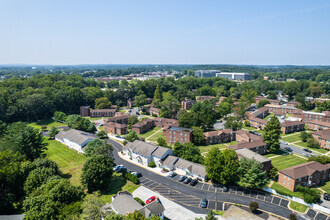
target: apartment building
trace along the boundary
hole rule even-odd
[[[111,122],[113,122],[123,124],[127,124],[128,122],[128,115],[120,115],[122,116],[117,116],[110,118],[104,120],[104,123]]]
[[[279,171],[278,182],[279,184],[292,191],[295,191],[295,187],[299,185],[300,186],[311,187],[316,186],[329,180],[330,170],[330,164],[324,165],[320,163],[313,161],[291,167],[284,169]]]
[[[266,100],[267,98],[262,96],[258,96],[254,99],[256,100],[256,104],[257,104],[262,100]]]
[[[308,129],[313,130],[321,130],[330,129],[330,122],[318,121],[310,121],[306,124],[308,125]]]
[[[320,130],[312,133],[313,137],[317,140],[321,147],[322,148],[328,150],[330,150],[330,129],[325,129],[327,130]]]
[[[250,150],[259,154],[265,154],[267,151],[267,146],[265,142],[261,139],[262,140],[257,140],[250,142],[245,142],[245,141],[238,143],[239,144],[229,146],[229,148],[234,149],[232,150],[237,150],[241,149],[246,148]]]
[[[227,129],[223,130],[219,130],[207,132],[204,133],[205,139],[205,144],[207,145],[219,143],[224,143],[234,141],[236,138],[235,132],[234,132],[230,129]]]
[[[195,103],[195,101],[190,99],[185,98],[185,100],[181,101],[181,108],[187,110],[191,109],[193,104]]]
[[[178,120],[174,119],[164,118],[155,118],[153,119],[156,127],[158,127],[163,128],[172,126],[179,127],[179,125]]]
[[[250,142],[258,140],[262,140],[262,137],[251,133],[247,131],[239,130],[238,129],[235,133],[236,137],[235,136],[236,141],[241,142]]]
[[[285,134],[296,132],[304,130],[305,126],[305,123],[304,122],[296,121],[286,121],[288,120],[284,121],[284,122],[280,124],[282,133]]]
[[[150,107],[150,111],[149,109],[150,115],[157,115],[158,118],[160,114],[160,109],[154,107]]]
[[[192,141],[192,129],[171,126],[171,127],[168,128],[163,130],[163,136],[165,137],[168,144],[174,144],[175,142],[184,143],[188,143]]]
[[[116,110],[117,109],[93,109],[91,110],[90,111],[90,116],[91,118],[98,117],[111,117],[115,116]]]
[[[262,170],[266,172],[267,175],[271,167],[271,160],[253,151],[246,148],[242,148],[244,149],[240,149],[236,150],[237,155],[239,160],[243,157],[247,159],[254,159],[262,164]]]
[[[265,105],[269,110],[269,112],[271,112],[275,114],[276,115],[282,115],[289,114],[293,114],[293,113],[296,109],[295,107],[284,105],[280,105],[269,104]]]
[[[208,100],[209,101],[213,99],[216,99],[216,97],[212,96],[196,96],[196,100],[200,102]]]
[[[80,116],[83,117],[88,117],[89,115],[89,106],[81,106],[80,109]]]
[[[126,124],[122,124],[114,122],[108,122],[104,124],[104,128],[105,132],[114,134],[123,135],[127,134],[127,126]]]
[[[280,105],[280,100],[270,99],[268,99],[271,105]]]
[[[269,113],[269,109],[267,107],[263,107],[251,113],[249,113],[249,117],[254,117],[262,119],[266,117]]]
[[[285,104],[288,106],[295,107],[299,105],[301,103],[294,101],[290,101]]]
[[[266,120],[254,117],[249,117],[250,126],[260,130],[263,130],[266,125],[268,121]]]
[[[141,134],[146,132],[154,128],[155,127],[155,123],[153,119],[146,119],[144,120],[139,122],[133,125],[132,126],[132,130],[136,132],[137,134]]]
[[[307,123],[311,121],[318,121],[329,122],[330,124],[330,111],[324,111],[321,113],[314,112],[308,111],[304,111],[300,109],[296,109],[293,113],[293,117],[301,118],[303,122]]]

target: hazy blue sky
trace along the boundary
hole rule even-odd
[[[330,1],[326,0],[283,0],[243,0],[239,1],[229,0],[124,0],[0,0],[0,64],[11,64],[15,63],[30,64],[200,64],[208,63],[221,64],[330,64]]]

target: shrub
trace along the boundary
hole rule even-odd
[[[135,200],[140,204],[143,206],[146,204],[139,198],[138,197],[134,197],[134,201]]]
[[[42,125],[41,128],[42,130],[46,130],[47,128],[47,126],[46,125]]]
[[[163,171],[168,172],[169,172],[169,170],[165,168],[163,168]]]
[[[157,114],[152,114],[153,117],[158,117]]]
[[[293,213],[291,213],[289,217],[290,220],[297,220],[297,218],[295,214]]]
[[[256,211],[259,207],[257,202],[251,202],[249,206],[250,206],[251,213],[252,211],[253,213],[256,212]]]
[[[136,176],[128,172],[123,172],[122,175],[123,177],[129,180],[135,184],[139,184],[140,182],[139,183],[139,178]]]
[[[132,160],[132,156],[131,155],[129,159]]]
[[[314,138],[309,138],[307,141],[307,146],[310,148],[314,148],[319,149],[320,147],[319,142],[318,144],[318,140],[317,142]]]
[[[124,147],[128,142],[127,140],[124,140],[123,143]]]
[[[151,161],[148,165],[149,167],[154,168],[156,167],[156,165],[154,161]]]
[[[319,193],[316,191],[309,189],[305,187],[299,186],[298,187],[297,185],[296,190],[303,193],[303,198],[306,203],[315,203],[319,201],[320,197]]]
[[[247,127],[250,127],[250,122],[248,121],[244,121],[244,125]]]

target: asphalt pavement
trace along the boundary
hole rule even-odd
[[[141,184],[180,204],[197,213],[204,213],[207,211],[199,207],[200,198],[207,198],[209,201],[208,209],[224,210],[223,204],[228,203],[239,204],[249,206],[250,202],[257,201],[261,210],[267,211],[283,217],[287,219],[292,211],[287,206],[290,201],[283,198],[276,197],[268,193],[261,191],[256,191],[235,187],[229,187],[229,192],[223,192],[222,187],[199,182],[195,187],[178,182],[176,178],[173,179],[159,175],[125,160],[119,157],[118,152],[122,150],[122,145],[112,140],[107,141],[112,144],[115,150],[114,153],[114,159],[117,164],[122,164],[130,170],[142,173],[143,177],[140,178]],[[310,219],[328,219],[324,215],[313,210],[316,214]],[[311,212],[309,216],[297,214],[298,219],[309,219],[313,214]]]
[[[312,154],[305,151],[301,148],[293,146],[289,144],[286,144],[280,143],[280,147],[285,150],[285,147],[290,147],[292,149],[292,153],[294,153],[298,154],[302,156],[308,157],[316,153],[312,153]]]

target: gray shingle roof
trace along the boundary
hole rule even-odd
[[[89,133],[74,129],[72,129],[68,131],[61,131],[54,137],[61,140],[65,139],[64,138],[76,143],[80,145],[81,145],[86,142],[86,141],[90,139],[91,140],[96,139],[90,134]]]
[[[240,149],[236,150],[237,154],[238,154],[248,159],[253,159],[253,158],[258,161],[262,163],[269,161],[271,161],[271,160],[261,155],[250,150],[246,148],[242,148],[244,149]]]
[[[162,163],[164,167],[165,166],[170,167],[174,165],[175,163],[179,158],[179,157],[174,156],[170,155],[169,156],[168,155]]]
[[[131,142],[125,145],[124,150],[126,150],[130,149],[134,152],[141,155],[146,157],[151,155],[157,148],[158,146],[152,144],[137,140],[133,141],[135,142]]]
[[[158,148],[151,154],[153,155],[159,158],[160,158],[169,150],[171,150],[173,152],[171,149],[163,147],[158,146]]]
[[[111,204],[112,206],[118,213],[122,215],[126,215],[128,213],[132,213],[136,210],[139,210],[143,208],[143,206],[133,199],[132,196],[125,194],[120,194],[115,197]]]
[[[179,158],[175,164],[175,166],[181,169],[187,169],[191,172],[190,173],[202,176],[206,176],[206,173],[205,166],[195,163],[192,162],[181,158]]]
[[[147,218],[152,214],[158,216],[165,210],[164,206],[159,202],[157,200],[155,201],[154,201],[146,205],[141,209],[139,211]]]

